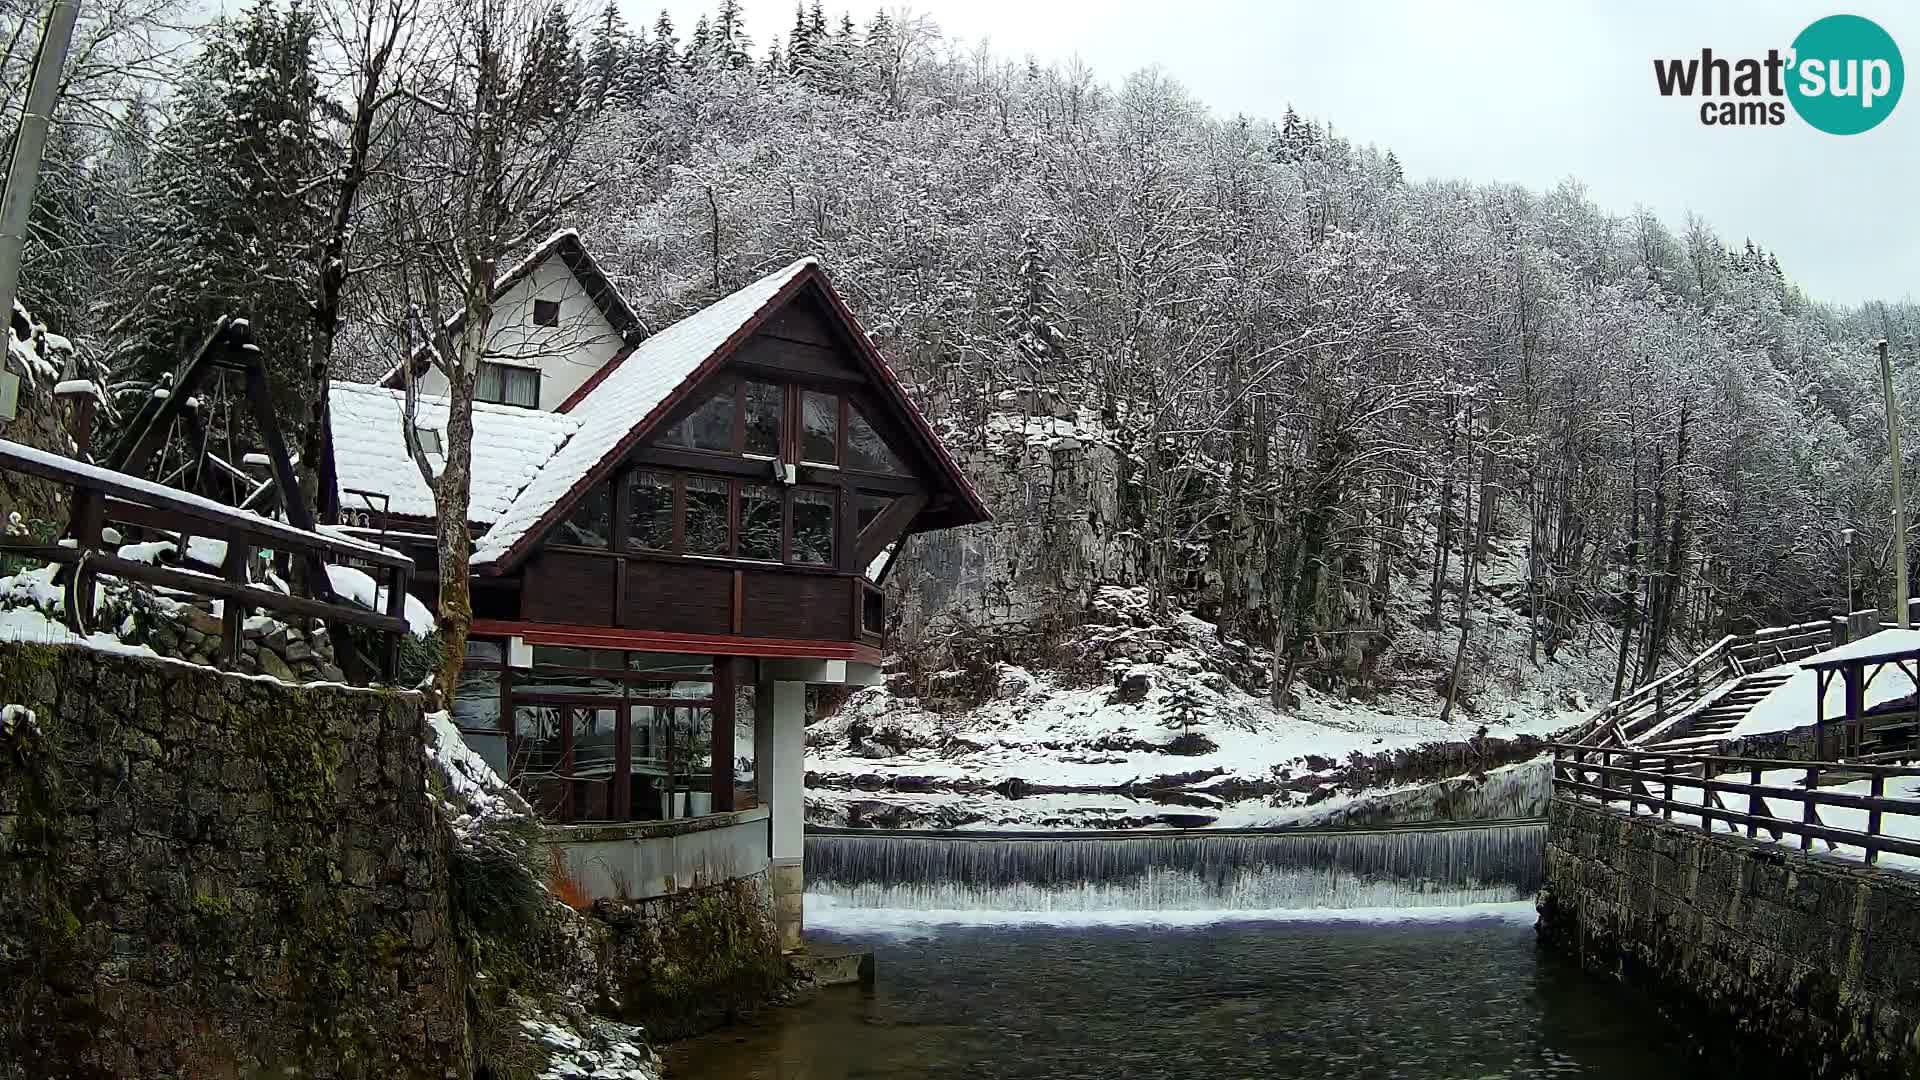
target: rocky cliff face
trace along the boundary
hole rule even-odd
[[[997,518],[987,525],[914,537],[892,577],[901,615],[899,639],[908,648],[970,633],[992,637],[1016,650],[1023,641],[1038,643],[1076,621],[1102,584],[1130,585],[1140,578],[1141,554],[1136,536],[1127,529],[1122,514],[1122,464],[1119,452],[1089,415],[1063,406],[1053,416],[997,415],[980,432],[944,432],[962,467]]]

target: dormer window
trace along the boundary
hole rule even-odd
[[[421,453],[434,456],[444,456],[444,447],[440,430],[436,428],[414,425],[414,439]]]
[[[474,393],[475,401],[532,408],[538,408],[540,372],[535,368],[526,368],[482,361],[479,366]]]
[[[559,301],[546,299],[534,299],[532,306],[532,320],[534,325],[544,327],[558,327],[560,320],[560,306]]]

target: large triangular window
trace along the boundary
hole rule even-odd
[[[906,471],[891,448],[857,407],[850,405],[848,411],[849,419],[846,441],[846,459],[844,467],[851,470],[894,475],[905,475]]]

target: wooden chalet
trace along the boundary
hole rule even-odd
[[[893,556],[917,533],[986,521],[989,513],[816,262],[803,258],[649,335],[573,234],[563,233],[501,279],[475,418],[473,497],[475,627],[454,717],[470,743],[556,823],[643,821],[717,814],[772,803],[773,859],[798,865],[803,684],[874,682],[886,638],[887,608],[881,589]],[[377,385],[332,383],[325,483],[330,519],[417,559],[416,591],[429,600],[436,588],[431,496],[411,459],[403,419],[405,365]],[[420,395],[415,438],[431,460],[444,444],[447,407],[424,356],[410,358]]]

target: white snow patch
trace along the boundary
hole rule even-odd
[[[355,568],[327,565],[328,575],[335,593],[373,611],[385,612],[386,588],[377,584],[369,574]],[[410,633],[416,636],[425,636],[435,629],[434,615],[424,602],[409,593],[405,599],[404,610]]]
[[[0,734],[11,736],[19,734],[32,735],[38,733],[37,717],[33,709],[16,703],[0,707]]]
[[[521,1028],[527,1036],[547,1050],[550,1056],[546,1070],[539,1074],[539,1080],[655,1080],[659,1075],[659,1061],[645,1040],[642,1029],[609,1021],[592,1020],[590,1037],[584,1038],[563,1024],[549,1019],[533,1017],[520,1020]]]

